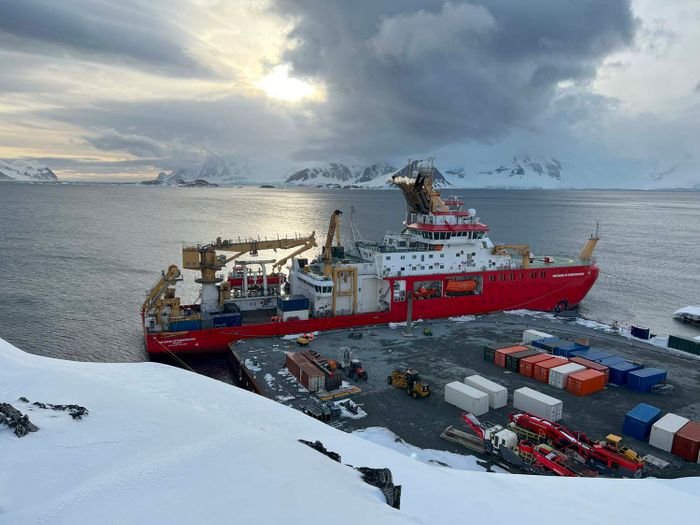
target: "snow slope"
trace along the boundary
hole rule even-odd
[[[327,521],[329,512],[334,524],[349,523],[460,523],[474,517],[494,523],[582,524],[611,523],[689,523],[696,519],[700,501],[700,479],[672,481],[643,480],[567,479],[483,473],[435,466],[333,428],[269,400],[205,377],[155,363],[123,364],[79,363],[28,355],[0,339],[0,399],[29,414],[41,430],[18,440],[7,428],[0,428],[0,524],[188,523],[303,523]],[[362,482],[358,473],[297,442],[298,438],[322,441],[326,447],[341,454],[343,462],[359,466],[390,467],[395,482],[403,485],[401,511],[388,508],[379,490]],[[91,414],[81,421],[74,421],[64,413],[37,409],[29,411],[19,397],[53,403],[76,403],[87,407]]]
[[[169,173],[160,172],[156,179],[151,183],[158,183],[166,185],[182,185],[199,180],[203,180],[210,184],[225,185],[248,183],[251,172],[247,162],[228,159],[215,155],[210,155],[206,160],[199,165],[188,168],[182,167],[174,170]]]
[[[18,160],[14,160],[10,162],[6,161],[0,161],[0,181],[20,181],[24,182],[43,181],[58,181],[57,177],[51,169],[44,165],[33,161]]]

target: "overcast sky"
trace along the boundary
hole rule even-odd
[[[280,179],[289,169],[330,161],[358,164],[434,155],[439,168],[463,167],[467,173],[500,165],[514,156],[561,160],[567,186],[653,186],[700,185],[700,1],[540,0],[413,1],[245,0],[0,0],[0,159],[39,158],[65,179],[142,180],[215,154],[250,164],[259,180]]]

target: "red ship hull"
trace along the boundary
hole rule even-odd
[[[482,289],[480,294],[445,297],[435,297],[412,300],[412,319],[434,319],[521,309],[552,311],[562,308],[571,308],[579,304],[596,281],[600,270],[595,264],[576,266],[536,268],[455,274],[391,277],[385,278],[393,285],[394,280],[406,280],[407,289],[413,290],[415,281],[438,280],[461,276],[480,276],[482,280]],[[244,323],[240,326],[197,330],[193,331],[148,333],[144,325],[146,349],[149,354],[175,353],[180,354],[198,354],[226,352],[230,343],[239,339],[271,337],[315,331],[321,331],[406,321],[408,301],[392,301],[388,311],[280,322]]]

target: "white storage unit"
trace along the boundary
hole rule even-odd
[[[465,411],[467,411],[477,416],[485,414],[489,411],[489,395],[463,383],[458,381],[454,381],[445,386],[445,401]]]
[[[465,377],[464,382],[467,385],[487,394],[489,398],[489,407],[495,409],[506,406],[507,402],[507,389],[504,387],[479,375],[473,375]]]
[[[522,342],[529,345],[532,341],[549,338],[556,337],[551,334],[549,334],[539,331],[531,329],[523,330]]]
[[[563,411],[563,402],[555,398],[546,395],[527,387],[523,387],[514,391],[514,406],[518,409],[554,422],[561,419]]]
[[[585,366],[575,363],[568,363],[555,368],[551,369],[549,373],[549,384],[555,388],[566,389],[568,378],[570,374],[586,370]]]
[[[668,413],[652,425],[649,440],[649,444],[667,452],[671,451],[675,434],[690,421],[687,418],[670,413]]]

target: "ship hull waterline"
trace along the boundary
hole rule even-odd
[[[435,319],[492,313],[502,311],[525,309],[539,311],[555,311],[563,307],[573,308],[581,302],[595,282],[600,270],[595,264],[584,264],[579,266],[557,267],[495,271],[466,274],[462,273],[429,276],[430,279],[445,279],[467,276],[482,276],[484,286],[479,294],[412,300],[412,319]],[[176,332],[164,332],[148,333],[144,324],[143,328],[147,353],[152,355],[165,354],[206,354],[227,352],[230,342],[244,339],[274,337],[318,331],[324,331],[402,322],[407,320],[408,301],[391,301],[390,310],[320,318],[244,324],[240,326]],[[413,289],[413,282],[425,281],[426,276],[386,277],[392,290],[394,280],[405,280],[408,288]],[[534,271],[538,274],[538,278],[530,278]],[[488,277],[493,275],[497,278],[492,282]]]

